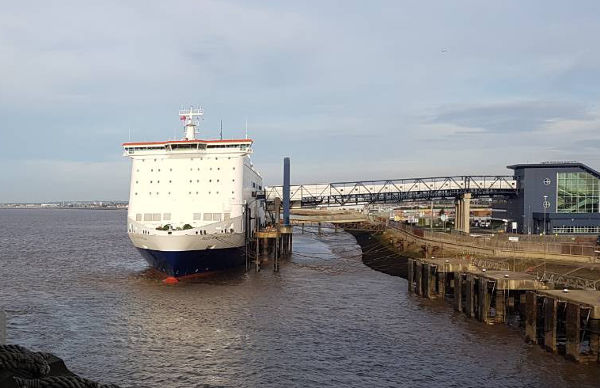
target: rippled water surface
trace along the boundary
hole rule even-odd
[[[0,210],[0,304],[8,312],[8,341],[61,356],[73,371],[86,377],[127,387],[191,387],[204,384],[222,386],[411,386],[498,386],[523,387],[600,386],[600,366],[578,365],[524,343],[520,331],[503,326],[486,326],[462,316],[443,303],[429,302],[406,294],[406,280],[371,270],[361,262],[360,249],[353,237],[345,233],[330,233],[320,237],[310,233],[295,235],[293,257],[274,274],[269,266],[259,273],[236,270],[167,286],[146,270],[146,263],[134,249],[125,234],[125,211],[65,210]]]

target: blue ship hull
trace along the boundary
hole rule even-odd
[[[152,267],[173,277],[180,277],[204,272],[228,269],[234,267],[239,266],[245,263],[245,257],[243,248],[236,248],[205,250],[189,251],[160,251],[147,249],[137,248],[145,259]]]

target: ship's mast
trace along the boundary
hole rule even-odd
[[[183,109],[179,111],[180,120],[184,121],[184,140],[195,140],[196,126],[198,126],[199,122],[198,118],[202,117],[204,113],[202,108],[195,108],[191,107],[188,109]]]

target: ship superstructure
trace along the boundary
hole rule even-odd
[[[179,112],[180,118],[183,122],[185,137],[181,140],[158,142],[135,142],[123,143],[124,155],[132,159],[129,207],[127,220],[129,237],[151,266],[174,277],[227,268],[243,263],[246,236],[264,216],[263,208],[256,201],[256,193],[263,189],[262,178],[251,163],[252,139],[204,140],[195,138],[199,119],[204,114],[201,109],[190,108]]]

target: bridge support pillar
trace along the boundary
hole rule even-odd
[[[466,193],[463,195],[462,202],[463,204],[462,209],[462,213],[463,219],[461,223],[462,229],[462,231],[466,233],[470,233],[470,211],[471,193]]]
[[[470,211],[471,193],[464,193],[461,197],[456,199],[455,204],[455,230],[460,231],[466,233],[470,233]]]

